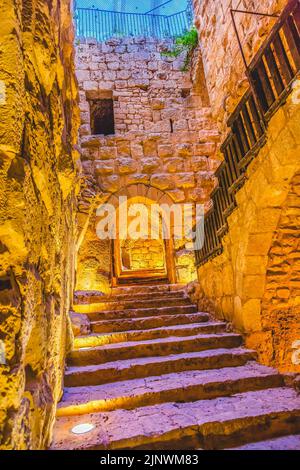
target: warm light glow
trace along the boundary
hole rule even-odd
[[[144,399],[147,394],[142,394],[134,397],[132,396],[128,396],[96,400],[92,400],[87,402],[58,408],[56,412],[56,417],[69,416],[76,416],[99,412],[105,412],[112,411],[118,409],[132,409],[135,407],[140,406]],[[72,430],[79,427],[83,425],[79,425],[72,429]],[[81,434],[81,432],[75,432],[75,434]],[[89,432],[88,430],[83,432]]]
[[[83,434],[87,433],[91,431],[95,428],[95,425],[94,425],[90,423],[82,423],[82,424],[74,426],[71,430],[72,433],[77,434]]]

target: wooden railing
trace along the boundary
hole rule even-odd
[[[231,129],[221,149],[224,156],[224,160],[216,172],[218,185],[211,195],[213,207],[205,216],[204,234],[205,240],[202,249],[195,251],[197,266],[205,263],[222,252],[222,238],[227,231],[227,218],[236,207],[235,194],[245,182],[247,167],[265,143],[268,123],[273,115],[284,102],[291,91],[292,83],[299,73],[300,69],[300,0],[291,0],[273,28],[269,36],[251,62],[247,70],[247,74],[250,86],[228,121],[228,125]]]

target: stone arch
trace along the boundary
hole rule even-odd
[[[161,204],[164,203],[170,205],[174,203],[174,201],[169,194],[157,188],[141,183],[129,185],[110,195],[107,200],[107,203],[114,205],[115,208],[117,208],[119,204],[119,198],[122,196],[126,196],[129,198],[138,197],[142,200],[143,198],[154,201]]]
[[[111,289],[112,281],[111,275],[113,271],[112,260],[112,249],[108,242],[102,241],[97,238],[95,227],[96,225],[96,211],[98,204],[106,203],[111,204],[117,209],[119,204],[119,197],[123,196],[127,196],[129,200],[133,198],[138,198],[140,202],[150,200],[160,204],[165,204],[169,206],[175,202],[169,194],[155,187],[141,183],[131,184],[114,193],[105,195],[101,194],[96,195],[91,204],[90,211],[86,213],[84,226],[81,232],[77,246],[77,290],[101,290],[108,293]],[[177,279],[175,271],[174,260],[174,249],[173,242],[169,241],[167,247],[168,255],[167,255],[169,278],[170,282],[176,282]],[[99,261],[99,255],[102,259],[101,267]]]

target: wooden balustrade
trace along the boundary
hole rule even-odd
[[[291,87],[300,70],[300,0],[291,0],[274,26],[269,36],[263,44],[251,62],[247,70],[250,86],[228,121],[230,131],[221,148],[224,160],[216,172],[218,185],[212,194],[213,208],[205,215],[204,238],[204,244],[201,250],[195,251],[197,266],[201,265],[222,252],[222,238],[227,230],[227,218],[236,207],[235,194],[245,182],[247,167],[265,143],[266,139],[266,131],[269,121],[278,108],[283,104],[291,91]]]

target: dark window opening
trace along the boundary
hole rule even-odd
[[[170,132],[173,133],[174,132],[174,128],[173,121],[174,120],[170,119]]]
[[[91,129],[92,135],[100,135],[98,134],[106,135],[110,135],[115,133],[114,113],[113,104],[113,99],[108,99],[100,99],[90,100]]]

